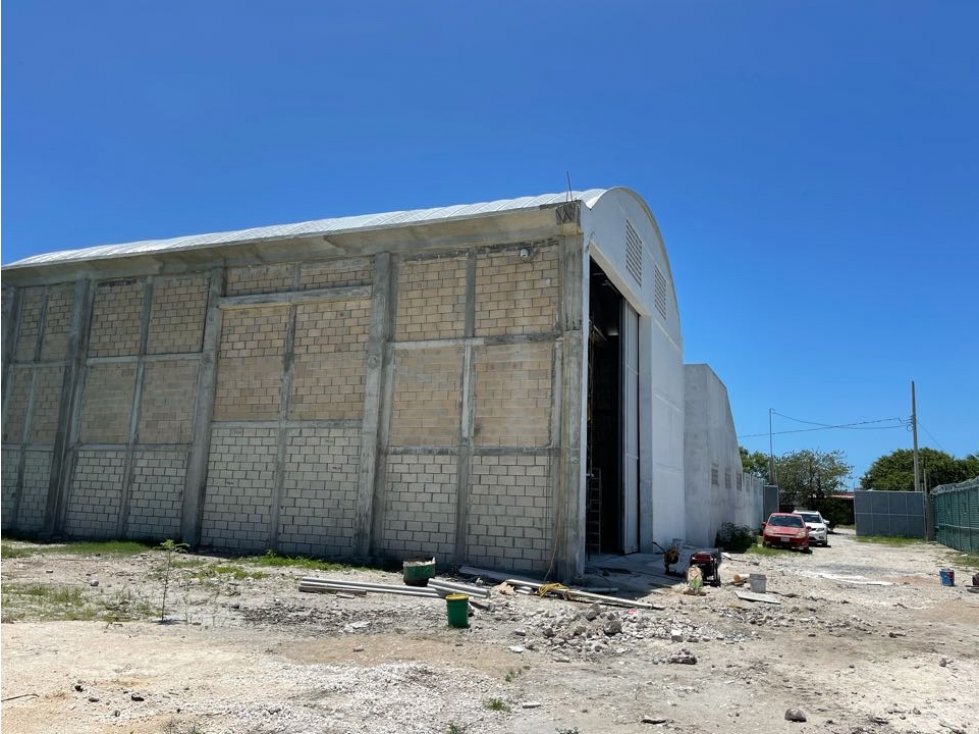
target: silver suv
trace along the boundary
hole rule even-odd
[[[795,514],[801,515],[810,532],[810,545],[828,546],[828,528],[820,513],[816,511],[804,510],[797,510]]]

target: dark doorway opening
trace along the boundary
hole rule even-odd
[[[588,340],[587,480],[586,497],[586,548],[588,553],[623,553],[621,471],[622,444],[621,427],[621,404],[622,346],[620,341],[623,297],[596,262],[590,261],[589,333]]]

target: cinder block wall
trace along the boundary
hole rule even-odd
[[[412,255],[390,254],[334,260],[231,266],[216,263],[198,272],[119,278],[4,289],[3,529],[80,537],[181,538],[217,548],[245,552],[266,550],[332,556],[431,556],[445,563],[465,561],[526,571],[545,571],[553,561],[560,436],[560,240],[553,240]]]

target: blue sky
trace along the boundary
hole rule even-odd
[[[624,184],[638,191],[655,211],[671,257],[689,362],[709,362],[728,385],[739,434],[766,433],[769,408],[797,418],[830,424],[909,416],[909,380],[917,380],[923,443],[960,455],[979,450],[979,48],[979,2],[834,1],[537,3],[359,2],[9,2],[2,6],[2,262],[42,251],[342,215],[476,201],[564,190],[568,170],[576,189]],[[911,445],[910,433],[899,430],[837,430],[775,436],[776,453],[802,448],[842,449],[860,475],[877,455]],[[768,435],[742,439],[745,446],[768,451]],[[776,416],[775,431],[807,427]]]

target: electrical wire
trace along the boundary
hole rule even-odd
[[[941,444],[938,440],[919,420],[918,425],[935,443],[939,449],[946,453],[948,453]]]
[[[770,435],[779,435],[810,432],[834,429],[867,430],[885,430],[905,427],[911,422],[900,418],[887,418],[874,420],[832,425],[794,419],[798,422],[816,425],[816,428],[795,429],[773,432],[767,432],[751,434],[739,434],[737,438],[743,438],[760,437]],[[898,425],[880,426],[871,426],[870,424],[882,423],[899,421]],[[773,412],[774,414],[786,417],[779,413]]]

